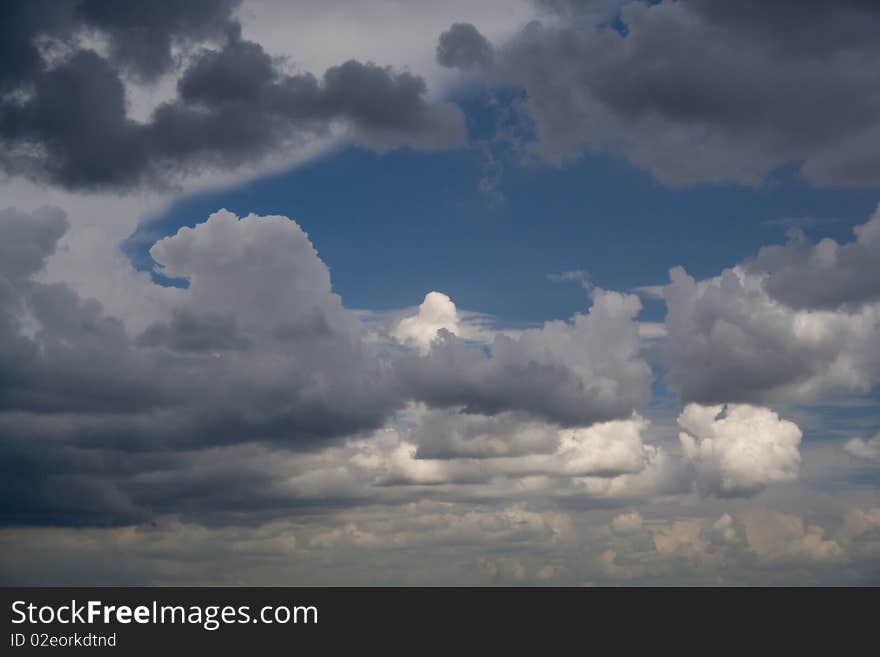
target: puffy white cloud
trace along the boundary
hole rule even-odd
[[[426,353],[430,348],[431,343],[437,336],[439,330],[444,329],[454,334],[459,334],[460,330],[457,310],[455,305],[448,296],[439,292],[433,291],[428,293],[419,307],[416,315],[403,318],[392,331],[393,337],[402,343],[415,345],[421,352]]]
[[[696,467],[698,488],[707,493],[725,496],[752,495],[772,483],[790,481],[798,477],[801,459],[799,449],[802,433],[795,423],[782,419],[770,409],[746,405],[710,406],[688,404],[677,420],[683,430],[679,436],[684,455]]]

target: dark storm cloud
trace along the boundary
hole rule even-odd
[[[577,19],[552,27],[533,23],[507,44],[497,44],[495,63],[484,70],[495,83],[524,87],[538,136],[533,146],[545,157],[558,162],[592,149],[622,152],[638,166],[645,167],[666,183],[678,185],[723,181],[753,184],[786,162],[802,164],[804,173],[815,183],[834,185],[877,185],[880,181],[880,114],[876,111],[880,84],[880,44],[875,36],[880,20],[880,4],[869,2],[758,2],[732,3],[714,0],[653,3],[631,2],[622,5],[619,24],[587,24]]]
[[[161,3],[154,9],[149,3],[83,2],[72,7],[67,18],[58,17],[53,4],[40,5],[42,11],[14,8],[6,21],[20,24],[21,32],[6,47],[22,61],[3,70],[3,87],[11,92],[0,101],[0,140],[5,148],[0,163],[7,172],[50,181],[72,189],[125,187],[145,182],[167,183],[170,176],[206,166],[235,166],[285,148],[295,148],[304,141],[327,132],[335,121],[349,125],[359,143],[380,150],[404,146],[427,150],[460,145],[465,137],[462,114],[451,105],[428,103],[423,78],[352,60],[327,70],[320,80],[310,74],[286,75],[259,44],[241,39],[239,25],[229,16],[236,2]],[[196,43],[221,35],[222,46],[193,52],[178,84],[179,97],[158,107],[147,123],[134,122],[127,114],[123,75],[129,70],[141,78],[151,78],[173,68],[169,44],[181,38]],[[90,50],[79,50],[51,66],[42,60],[33,42],[44,30],[67,40],[84,24],[108,37],[111,48],[107,59]]]
[[[94,409],[121,410],[148,406],[158,400],[147,382],[153,373],[135,366],[121,321],[104,316],[98,302],[81,299],[64,285],[36,283],[30,277],[40,270],[67,226],[64,214],[56,209],[44,209],[31,214],[8,209],[0,212],[0,234],[13,237],[14,241],[4,240],[0,250],[0,412],[9,409],[51,412]],[[35,325],[32,336],[27,334],[29,325]]]
[[[151,2],[120,2],[116,0],[84,0],[76,7],[76,17],[84,21],[88,26],[99,30],[109,39],[110,59],[147,80],[153,79],[172,68],[173,64],[171,47],[176,42],[191,42],[238,33],[240,27],[231,15],[241,0],[162,0]]]
[[[167,238],[163,262],[190,276],[192,301],[133,340],[120,320],[107,316],[97,301],[83,299],[65,285],[40,283],[35,279],[66,229],[65,214],[52,208],[34,212],[0,211],[0,234],[15,240],[0,242],[0,447],[3,463],[14,473],[2,479],[4,523],[102,523],[142,519],[150,508],[127,488],[131,473],[178,467],[172,454],[221,445],[264,442],[307,452],[342,437],[379,427],[402,402],[392,375],[364,339],[357,324],[330,291],[329,275],[302,231],[290,220],[242,223],[240,236],[229,233],[240,226],[234,217],[200,226],[197,243]],[[238,258],[249,259],[251,251],[240,252],[243,244],[262,251],[261,267],[251,262],[250,295],[228,294],[244,271]],[[258,316],[259,306],[247,305],[264,297],[277,314],[268,318]],[[217,300],[233,304],[224,311],[210,307]]]
[[[436,53],[437,62],[446,67],[468,68],[478,65],[487,65],[491,62],[493,54],[491,45],[488,41],[473,25],[465,23],[456,23],[451,26],[449,30],[440,35]]]
[[[38,44],[40,38],[56,39],[70,44],[79,31],[97,31],[107,39],[112,58],[123,69],[146,79],[152,79],[173,67],[171,45],[222,37],[239,29],[231,15],[241,0],[157,0],[153,2],[121,2],[117,0],[11,0],[0,5],[0,89],[7,90],[19,84],[32,82],[44,67]]]

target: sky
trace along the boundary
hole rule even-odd
[[[574,585],[880,585],[880,141],[880,9],[871,1],[726,3],[721,0],[540,0],[461,2],[209,0],[144,4],[96,0],[4,2],[0,33],[0,582],[5,584]]]

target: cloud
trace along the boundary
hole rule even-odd
[[[802,432],[793,422],[781,419],[769,409],[746,405],[704,406],[688,404],[677,420],[683,430],[679,436],[685,458],[693,464],[697,472],[697,485],[704,493],[722,496],[745,496],[757,493],[771,483],[791,481],[798,477],[801,460],[799,448]]]
[[[817,525],[805,525],[803,518],[798,515],[769,510],[753,510],[743,515],[743,520],[748,546],[760,559],[767,561],[793,560],[798,561],[830,561],[843,556],[843,548],[834,540],[825,538],[825,530]]]
[[[850,311],[794,309],[772,298],[765,289],[763,277],[735,266],[712,278],[697,282],[679,267],[670,272],[672,283],[665,288],[668,373],[668,384],[680,393],[683,401],[710,404],[730,402],[764,403],[781,402],[807,402],[835,396],[867,393],[876,385],[880,371],[880,357],[875,346],[880,335],[880,304],[866,303]]]
[[[10,281],[24,279],[44,268],[47,259],[54,251],[58,241],[68,228],[68,223],[64,212],[57,208],[45,207],[30,213],[21,212],[12,207],[0,211],[0,227],[5,239],[0,244],[0,273]]]
[[[802,232],[795,231],[785,246],[764,246],[748,265],[752,270],[765,275],[764,287],[771,297],[793,308],[810,308],[833,309],[843,307],[854,308],[864,303],[880,300],[880,207],[867,222],[854,228],[856,240],[842,245],[827,237],[814,245],[808,243]]]
[[[594,287],[589,274],[586,270],[571,270],[548,274],[548,280],[559,283],[566,282],[576,282],[587,291],[591,291]]]
[[[160,319],[134,339],[119,320],[106,315],[98,301],[82,299],[65,285],[40,283],[35,277],[66,227],[63,212],[45,209],[31,215],[10,210],[0,214],[5,234],[16,235],[18,250],[0,253],[0,366],[0,446],[18,465],[6,480],[5,519],[83,522],[102,511],[135,518],[146,511],[134,472],[157,465],[146,456],[132,456],[125,452],[153,454],[160,461],[173,452],[246,442],[288,443],[301,449],[380,426],[403,401],[390,368],[355,317],[331,290],[329,272],[298,225],[285,217],[238,217],[222,210],[201,224],[159,241],[151,251],[165,271],[189,281],[168,321]],[[116,467],[129,472],[128,478],[113,474]],[[49,490],[59,491],[59,498],[42,497]],[[51,462],[53,475],[39,476]],[[34,438],[52,436],[52,444]],[[70,507],[78,499],[87,508]]]
[[[89,28],[100,30],[109,41],[109,58],[123,68],[146,80],[152,80],[173,67],[172,46],[196,43],[212,38],[221,38],[240,29],[233,15],[241,0],[198,0],[194,2],[159,2],[146,6],[135,3],[122,3],[111,0],[84,0],[76,6],[75,17],[83,21]]]
[[[414,345],[423,353],[427,353],[438,332],[442,329],[454,334],[459,334],[461,330],[456,306],[448,296],[440,292],[432,291],[427,294],[423,302],[419,306],[417,315],[406,317],[400,320],[392,332],[393,337],[402,343]]]
[[[488,41],[473,25],[466,23],[455,23],[445,32],[440,35],[436,52],[437,62],[444,67],[465,69],[477,66],[485,66],[491,63],[493,55],[493,50],[491,45]]]
[[[39,282],[43,267],[67,227],[63,212],[48,208],[34,213],[0,212],[4,233],[16,236],[16,250],[0,249],[0,365],[0,447],[10,468],[4,484],[3,522],[22,524],[132,523],[173,511],[194,518],[219,518],[247,510],[268,517],[305,504],[359,504],[378,499],[397,503],[407,498],[407,487],[435,487],[439,496],[454,497],[466,487],[474,497],[491,499],[537,489],[590,497],[638,496],[669,485],[670,472],[661,449],[644,442],[649,423],[631,413],[646,397],[652,375],[639,350],[636,297],[597,290],[590,313],[509,336],[495,331],[489,344],[452,336],[447,327],[486,338],[468,314],[462,319],[448,296],[430,293],[417,313],[393,325],[404,346],[373,332],[333,293],[329,271],[300,225],[284,216],[237,216],[224,209],[155,243],[150,252],[162,274],[185,281],[142,329],[134,333],[93,299],[84,299],[64,284]],[[435,401],[437,382],[448,397]]]
[[[621,4],[618,20],[610,20],[613,12],[573,10],[574,3],[548,3],[561,10],[545,24],[532,22],[507,43],[496,44],[493,64],[482,63],[483,75],[497,87],[521,87],[527,95],[526,106],[535,123],[536,137],[529,144],[539,156],[556,163],[596,151],[621,154],[668,185],[728,182],[755,185],[783,164],[797,164],[809,180],[819,185],[874,186],[880,181],[880,159],[876,156],[880,127],[872,98],[880,76],[879,66],[863,64],[877,60],[877,41],[870,36],[880,25],[880,14],[875,3],[855,1],[834,4],[781,2],[768,9],[765,2],[746,2],[743,11],[734,12],[721,0],[630,2]]]
[[[614,533],[621,535],[633,534],[642,531],[643,527],[643,518],[639,512],[635,511],[615,516],[611,524],[611,528]]]
[[[8,173],[54,183],[72,189],[98,189],[127,187],[144,183],[167,185],[173,179],[207,168],[234,168],[282,149],[297,149],[328,133],[339,123],[349,128],[356,142],[380,151],[403,146],[427,150],[460,146],[465,138],[463,115],[455,106],[427,101],[425,80],[415,75],[353,60],[328,68],[320,80],[308,73],[289,74],[256,43],[241,38],[239,25],[228,15],[236,2],[197,3],[179,8],[164,5],[156,12],[142,10],[135,4],[83,2],[73,9],[110,40],[107,57],[85,48],[72,48],[71,54],[50,65],[41,59],[9,73],[4,81],[12,92],[27,84],[27,93],[3,95],[0,105],[0,140],[5,148],[0,164]],[[168,68],[169,45],[179,38],[200,42],[217,32],[223,35],[219,48],[194,50],[177,83],[177,96],[159,105],[145,123],[132,120],[127,111],[123,71],[132,69],[144,77],[154,77]],[[50,3],[39,16],[17,11],[14,20],[28,23],[30,44],[53,14]],[[58,38],[68,38],[79,23],[66,21]]]
[[[417,458],[436,459],[510,457],[552,453],[560,446],[560,430],[553,425],[533,420],[519,413],[508,412],[490,416],[458,412],[454,410],[425,410],[420,413],[417,425],[410,430],[411,440],[418,445]]]
[[[403,382],[417,399],[435,407],[462,406],[468,412],[495,414],[505,411],[520,410],[550,421],[566,425],[584,425],[628,416],[647,399],[652,373],[641,355],[637,324],[633,319],[642,307],[636,296],[597,290],[593,293],[593,304],[588,314],[576,314],[572,322],[548,322],[542,328],[525,330],[515,337],[498,334],[487,348],[471,345],[446,330],[441,331],[426,354],[412,354],[402,359],[399,368]]]
[[[880,460],[880,434],[876,434],[873,438],[868,439],[854,438],[847,441],[844,446],[845,451],[855,458],[869,460]]]

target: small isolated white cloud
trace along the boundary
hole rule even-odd
[[[747,496],[757,493],[770,483],[795,480],[799,473],[801,431],[793,422],[781,419],[770,409],[750,405],[706,406],[688,404],[677,420],[683,430],[679,435],[685,458],[696,468],[698,488],[704,493],[722,496]]]
[[[427,294],[419,307],[416,315],[402,319],[392,331],[392,336],[401,343],[413,346],[425,353],[430,349],[431,343],[436,337],[439,330],[444,329],[454,334],[460,334],[460,325],[457,307],[448,295],[439,292],[433,291]]]
[[[571,270],[548,274],[547,278],[551,281],[556,283],[573,282],[578,284],[587,291],[592,291],[593,287],[589,273],[585,270]]]
[[[854,438],[848,441],[844,446],[845,451],[854,457],[867,460],[880,460],[880,432],[872,438],[866,439]]]

